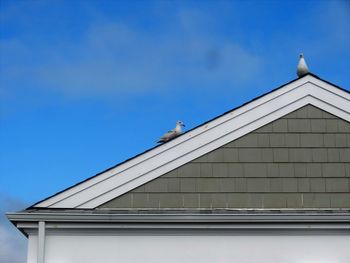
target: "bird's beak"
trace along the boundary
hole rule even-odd
[[[183,127],[185,127],[185,124],[182,124]]]

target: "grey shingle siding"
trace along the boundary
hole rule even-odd
[[[103,208],[248,208],[337,208],[350,207],[350,123],[336,117],[313,106],[308,105],[246,135],[191,162],[102,205]]]

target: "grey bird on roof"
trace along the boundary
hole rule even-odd
[[[176,123],[176,127],[173,129],[169,131],[162,136],[157,143],[162,143],[167,142],[174,138],[178,136],[182,133],[182,127],[184,127],[185,126],[183,122],[181,121],[177,121]]]
[[[299,62],[297,68],[297,74],[299,78],[307,74],[308,72],[309,74],[309,70],[305,61],[303,53],[300,54]]]

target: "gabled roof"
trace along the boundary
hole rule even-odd
[[[67,189],[33,205],[32,208],[67,208],[92,209],[131,190],[189,162],[201,156],[259,128],[285,115],[306,105],[311,104],[345,120],[350,122],[350,93],[345,90],[319,78],[311,73],[301,78],[292,81],[239,107],[229,111],[187,132],[171,141],[148,150],[74,186]]]

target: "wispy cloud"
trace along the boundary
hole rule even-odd
[[[78,41],[72,42],[66,40],[53,46],[41,43],[39,47],[29,46],[22,40],[17,38],[1,42],[1,50],[5,56],[2,68],[4,72],[2,83],[10,90],[12,85],[20,86],[20,82],[24,79],[38,88],[57,91],[69,96],[106,96],[168,90],[175,87],[179,89],[202,88],[224,82],[229,84],[249,82],[251,74],[257,74],[261,69],[261,61],[258,56],[231,39],[205,31],[205,27],[212,21],[199,12],[185,11],[179,11],[169,27],[164,27],[158,31],[141,30],[120,22],[98,22],[89,27]],[[27,65],[23,64],[23,60],[28,61]]]
[[[62,28],[56,31],[58,15],[65,12],[55,5],[61,12],[48,11],[53,18],[43,17],[52,24],[34,27],[40,32],[32,30],[30,19],[36,20],[25,12],[31,5],[23,3],[2,16],[4,22],[18,16],[21,24],[30,23],[24,30],[10,34],[0,40],[1,57],[0,62],[0,99],[2,103],[0,111],[4,112],[17,103],[22,105],[33,100],[31,107],[36,107],[51,98],[110,98],[117,99],[144,95],[183,93],[190,90],[194,93],[205,90],[215,93],[248,88],[252,89],[257,85],[264,85],[264,80],[294,78],[298,52],[305,52],[310,68],[314,70],[313,64],[324,65],[337,63],[344,54],[349,55],[350,36],[349,31],[350,10],[348,1],[305,2],[304,8],[297,8],[298,14],[292,13],[287,18],[279,12],[284,11],[284,5],[255,2],[218,2],[214,4],[206,2],[199,5],[168,3],[149,5],[146,14],[139,8],[132,8],[132,14],[141,18],[133,20],[120,14],[109,17],[105,8],[95,8],[91,2],[81,6],[80,14],[85,20],[71,26],[83,28],[76,34],[72,34],[67,26],[62,27],[71,33],[64,34]],[[334,66],[327,68],[330,75],[340,71],[345,72],[347,65],[345,61],[337,71]],[[31,8],[47,11],[48,5],[42,2]],[[294,10],[299,5],[292,1],[287,1],[285,6]],[[339,56],[330,60],[327,56],[335,54]],[[86,15],[86,9],[93,10],[92,14]],[[67,21],[77,22],[68,16]],[[48,29],[54,23],[53,30]]]
[[[13,263],[22,263],[26,262],[27,240],[7,219],[4,212],[15,211],[25,208],[25,205],[22,201],[14,199],[10,197],[0,194],[0,262]]]

